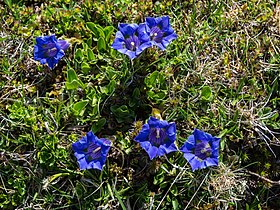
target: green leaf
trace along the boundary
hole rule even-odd
[[[156,81],[158,77],[159,73],[158,71],[155,71],[147,77],[145,79],[145,84],[149,87],[153,87],[156,82]]]
[[[83,58],[83,54],[81,49],[80,48],[76,50],[75,55],[75,59],[79,62],[81,62]]]
[[[99,35],[96,25],[97,24],[95,24],[91,22],[87,22],[86,24],[88,28],[94,35],[94,36],[98,37]]]
[[[72,69],[70,69],[72,68],[68,69],[67,74],[67,82],[71,82],[70,83],[75,80],[79,80],[78,79],[76,72]]]
[[[87,50],[88,60],[91,61],[95,61],[96,59],[94,53],[93,52],[90,48]]]
[[[99,119],[95,124],[93,124],[91,129],[93,133],[95,133],[101,130],[102,128],[106,123],[106,119],[104,118]]]
[[[87,22],[86,24],[89,30],[93,33],[95,37],[99,38],[100,37],[105,38],[105,35],[101,26],[98,25],[91,22]]]
[[[88,73],[89,72],[91,68],[89,64],[85,62],[83,62],[81,66],[81,68],[84,73]]]
[[[107,91],[109,94],[113,92],[115,90],[116,82],[115,80],[111,80],[107,87],[108,91]]]
[[[97,47],[99,51],[104,50],[106,50],[106,44],[104,38],[100,37],[98,40]]]
[[[111,34],[113,33],[114,29],[114,27],[112,26],[108,26],[103,29],[103,30],[105,34],[105,39],[107,43],[110,41]]]
[[[208,101],[211,100],[212,96],[212,91],[210,87],[208,86],[204,86],[201,91],[201,96],[202,100]]]
[[[88,100],[83,100],[81,101],[80,101],[76,103],[73,105],[73,109],[76,115],[81,115],[83,113],[84,109],[88,103]]]
[[[66,89],[70,90],[74,90],[78,88],[80,85],[84,90],[85,86],[82,82],[78,77],[76,73],[73,69],[69,68],[71,69],[68,69],[67,74],[66,85],[65,83]]]
[[[118,105],[114,105],[110,107],[111,112],[112,111],[115,116],[118,123],[126,122],[130,120],[134,117],[134,113],[131,109],[130,111],[126,105],[119,106],[121,107],[118,106]]]
[[[73,80],[73,81],[69,83],[70,82],[66,82],[65,85],[67,90],[74,90],[78,88],[79,86],[79,82],[77,80]]]
[[[178,199],[173,198],[172,201],[173,210],[175,210],[179,209],[179,204],[177,200]]]
[[[69,70],[68,68],[67,74],[66,85],[65,83],[66,89],[71,90],[77,89],[79,86],[78,78],[75,71],[74,70],[70,68]]]

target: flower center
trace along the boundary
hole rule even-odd
[[[165,130],[166,129],[160,128],[151,128],[150,134],[149,135],[149,139],[152,145],[154,146],[158,146],[164,144],[167,138],[167,136]]]
[[[138,37],[134,35],[132,36],[131,36],[125,39],[125,43],[124,48],[128,48],[127,49],[132,51],[136,51],[136,50],[140,45],[140,41]]]
[[[91,161],[95,159],[96,159],[100,158],[101,154],[101,146],[99,146],[95,144],[91,143],[88,147],[86,153],[86,160],[90,162]]]
[[[196,147],[195,147],[194,151],[195,157],[196,155],[199,159],[204,160],[212,155],[212,150],[210,144],[207,142],[197,141]]]
[[[46,57],[53,57],[57,54],[57,48],[53,47],[55,48],[48,49],[46,52],[46,56],[47,55]]]
[[[163,36],[164,38],[164,33],[162,31],[158,26],[153,26],[155,27],[152,27],[150,32],[150,36],[152,40],[159,43],[162,42]]]

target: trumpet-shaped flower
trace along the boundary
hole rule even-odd
[[[160,120],[153,117],[150,117],[147,124],[144,124],[139,134],[135,137],[135,141],[139,142],[141,146],[148,154],[150,158],[151,159],[156,158],[155,157],[164,155],[174,151],[178,150],[175,144],[174,143],[176,139],[176,126],[174,122],[170,123],[164,120]]]
[[[53,69],[60,59],[65,55],[64,51],[66,51],[69,46],[68,42],[64,40],[57,40],[54,34],[50,36],[45,36],[37,37],[36,40],[36,44],[34,47],[34,59],[38,61],[42,64],[48,63],[49,68]]]
[[[151,43],[154,45],[158,46],[161,50],[165,50],[168,44],[173,40],[177,38],[177,36],[174,31],[170,25],[169,20],[169,16],[164,16],[162,17],[156,17],[158,18],[148,17],[146,19],[146,25],[148,26],[148,30],[147,31],[150,36]]]
[[[106,161],[107,155],[110,149],[111,143],[112,142],[108,140],[103,138],[99,139],[90,131],[83,137],[78,141],[72,144],[72,148],[79,164],[81,170],[88,169],[97,169],[102,170],[103,167]]]
[[[116,34],[116,37],[112,45],[112,48],[124,54],[128,55],[131,60],[135,58],[139,55],[147,48],[152,46],[153,45],[149,42],[150,40],[149,36],[147,33],[147,26],[144,24],[140,24],[139,26],[136,24],[119,24],[119,30]]]
[[[184,154],[184,156],[190,164],[193,170],[205,168],[211,166],[218,166],[219,148],[220,139],[202,131],[197,129],[195,129],[192,135],[189,136],[188,139],[180,149]]]

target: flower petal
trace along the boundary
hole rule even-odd
[[[140,142],[141,147],[147,152],[151,160],[156,157],[158,152],[158,148],[154,146],[152,146],[150,142],[146,141],[147,142]]]
[[[120,24],[119,27],[119,29],[124,36],[132,36],[135,32],[137,30],[138,26],[137,24]]]
[[[167,121],[163,120],[160,120],[156,118],[152,117],[150,117],[148,121],[148,125],[149,123],[150,127],[154,127],[165,128],[169,125]]]
[[[207,167],[212,166],[218,166],[218,159],[216,158],[207,158],[205,161],[205,163]]]
[[[192,159],[189,161],[189,162],[192,168],[192,171],[194,171],[198,169],[202,169],[204,167],[203,162],[199,161],[196,157]]]
[[[153,28],[152,27],[157,25],[156,20],[155,18],[151,17],[146,17],[145,21],[146,19],[146,24],[147,24],[149,28]]]
[[[81,171],[82,170],[88,169],[88,163],[85,158],[82,158],[78,160],[79,166]]]
[[[169,16],[165,16],[161,17],[161,24],[162,28],[166,28],[170,27],[169,18]]]
[[[60,47],[63,51],[66,51],[69,47],[70,45],[67,41],[63,40],[58,40],[58,43]]]
[[[178,150],[178,149],[174,143],[171,144],[167,146],[165,145],[160,145],[158,151],[158,156],[162,156],[171,152],[179,151]]]
[[[173,121],[172,123],[169,123],[168,128],[167,126],[166,132],[170,140],[174,142],[176,139],[176,125]]]

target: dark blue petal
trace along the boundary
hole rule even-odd
[[[39,45],[43,45],[47,44],[51,42],[55,43],[57,40],[56,41],[55,35],[50,35],[52,36],[45,36],[37,37],[36,39],[36,43]]]
[[[161,19],[161,24],[162,28],[166,28],[170,27],[169,20],[169,16],[163,16]]]
[[[44,59],[40,59],[40,63],[42,64],[46,64],[47,63],[47,59],[43,58]]]
[[[157,156],[158,148],[154,146],[152,146],[150,142],[146,141],[147,142],[140,142],[141,147],[147,152],[151,160]]]
[[[155,18],[151,17],[146,17],[146,24],[147,24],[149,28],[151,28],[157,25],[156,20]]]
[[[61,49],[56,55],[55,57],[54,55],[54,59],[57,60],[57,64],[58,62],[65,54],[63,50]]]
[[[47,61],[49,68],[53,69],[54,67],[58,62],[58,61],[53,58],[47,58]]]
[[[152,43],[151,42],[147,42],[145,43],[144,43],[141,45],[139,47],[136,51],[136,55],[138,56],[140,54],[147,48],[151,47],[152,45]]]
[[[89,163],[88,169],[92,169],[90,168],[95,169],[102,170],[104,164],[101,164],[100,161],[93,161]]]
[[[156,25],[158,25],[162,23],[162,17],[157,17],[156,19],[155,17],[155,21]]]
[[[217,150],[212,150],[212,154],[211,157],[216,158],[220,157],[219,156],[219,149],[215,149]]]
[[[156,118],[152,117],[150,117],[148,121],[148,125],[149,123],[150,127],[154,127],[165,128],[169,125],[167,121],[163,120],[160,120]]]
[[[199,161],[196,157],[192,159],[189,161],[190,166],[191,164],[192,170],[193,171],[194,171],[198,169],[201,169],[205,167],[203,162]]]
[[[213,136],[206,135],[206,133],[198,129],[195,129],[193,133],[195,137],[196,140],[205,141],[209,141],[212,137]]]
[[[149,140],[148,139],[148,137],[150,132],[150,128],[148,124],[144,124],[141,131],[140,132],[135,138],[134,140],[137,142],[141,142]]]
[[[137,31],[140,37],[142,34],[147,34],[147,30],[149,29],[147,25],[145,23],[141,23],[140,25],[139,23],[139,26],[137,30]]]
[[[89,131],[86,135],[87,143],[91,143],[91,142],[95,143],[98,138],[96,137],[92,131]]]
[[[117,39],[121,42],[122,41],[123,42],[125,38],[124,37],[122,33],[120,32],[122,31],[118,31],[117,33],[116,31],[116,36],[115,40],[117,40]]]
[[[120,50],[125,50],[125,51],[128,49],[124,48],[125,46],[124,40],[117,38],[116,38],[113,43],[112,46],[112,48],[119,51]]]
[[[173,40],[177,38],[177,35],[174,33],[170,35],[163,38],[163,44],[165,47]]]
[[[196,144],[195,141],[194,135],[190,135],[188,138],[188,139],[180,149],[180,151],[185,152],[192,151],[190,150],[194,149]]]
[[[167,126],[166,132],[170,140],[170,141],[174,142],[176,139],[176,125],[173,121],[172,123],[169,123],[168,128]]]
[[[135,32],[137,30],[138,26],[137,24],[128,24],[124,25],[120,24],[121,28],[120,26],[119,29],[124,36],[132,36]]]
[[[158,151],[158,156],[162,156],[171,152],[179,151],[178,150],[178,149],[174,143],[170,144],[167,148],[165,145],[160,145]]]
[[[78,160],[79,165],[80,169],[80,170],[84,170],[88,168],[88,163],[85,158],[82,158]]]
[[[164,46],[162,43],[155,42],[153,40],[153,44],[160,48],[161,50],[165,50],[167,48],[165,47]]]
[[[218,159],[216,158],[207,158],[205,161],[205,163],[207,167],[212,166],[218,166]]]
[[[70,45],[67,41],[63,40],[58,40],[58,44],[63,51],[66,51],[69,47]]]
[[[128,55],[131,60],[132,60],[137,57],[136,55],[136,51],[127,50],[125,53],[127,55]]]
[[[77,152],[74,153],[74,154],[78,161],[79,160],[82,158],[85,158],[85,154],[79,151]]]
[[[220,142],[220,138],[214,137],[213,136],[212,143],[212,150],[218,150],[219,148]]]
[[[185,154],[184,152],[184,158],[188,160],[189,163],[194,157],[195,159],[195,155],[191,153],[186,152]]]

